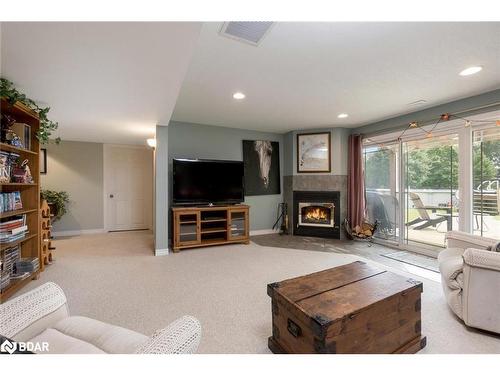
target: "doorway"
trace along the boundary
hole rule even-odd
[[[106,231],[121,231],[151,229],[152,225],[153,179],[153,153],[151,149],[139,146],[113,145],[104,145],[104,226]]]

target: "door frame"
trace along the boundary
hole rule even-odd
[[[107,213],[108,213],[108,184],[106,176],[109,176],[108,172],[110,168],[109,163],[109,153],[112,148],[140,149],[149,150],[149,146],[135,145],[109,144],[103,144],[103,226],[106,233],[111,231]],[[151,217],[148,224],[149,226],[148,230],[152,230],[154,217],[154,156],[152,152],[152,162],[151,166],[152,174],[151,188],[152,186],[151,195]]]

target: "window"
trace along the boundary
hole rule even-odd
[[[473,228],[474,234],[493,238],[500,239],[500,215],[499,211],[500,191],[500,126],[483,130],[478,130],[473,132],[473,216]]]

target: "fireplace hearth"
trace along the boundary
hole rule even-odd
[[[293,234],[298,235],[324,237],[333,238],[340,238],[340,192],[334,192],[300,191],[294,191],[293,195],[294,201],[294,226]]]

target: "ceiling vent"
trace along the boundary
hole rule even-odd
[[[270,29],[274,22],[224,22],[221,27],[220,34],[227,37],[246,43],[257,46]]]

